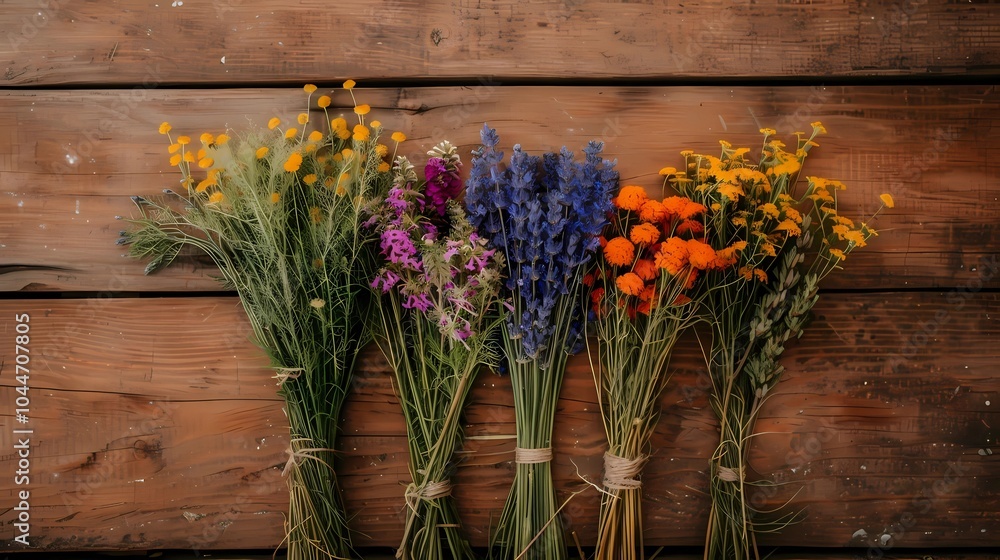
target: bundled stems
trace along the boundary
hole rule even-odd
[[[452,346],[447,352],[456,352],[454,345],[439,335],[435,326],[425,321],[410,321],[405,317],[397,293],[391,293],[392,302],[381,307],[384,327],[383,336],[378,338],[380,347],[396,374],[396,380],[403,410],[408,429],[409,469],[413,482],[406,488],[404,533],[395,557],[402,559],[474,558],[469,543],[462,533],[456,505],[451,495],[451,477],[454,471],[453,454],[461,442],[460,414],[480,365],[476,356],[461,360],[455,369],[447,372],[439,379],[407,355],[415,350],[406,329],[415,329],[419,332],[413,338],[420,339],[426,334],[440,336],[442,347]]]
[[[584,150],[585,160],[577,163],[567,148],[538,157],[528,155],[516,144],[508,166],[501,168],[503,153],[496,149],[500,137],[486,125],[481,132],[481,147],[475,151],[465,199],[471,221],[492,246],[506,255],[505,312],[503,324],[503,351],[511,377],[516,421],[515,479],[491,543],[491,559],[562,560],[567,554],[552,477],[552,429],[568,356],[583,348],[584,296],[583,272],[599,245],[598,237],[607,220],[612,192],[616,189],[618,177],[612,162],[601,159],[602,144],[591,141]]]
[[[706,239],[717,251],[727,251],[733,267],[710,272],[703,293],[703,315],[711,326],[712,340],[705,357],[712,383],[711,406],[719,421],[720,439],[710,463],[710,493],[712,500],[705,550],[705,560],[759,560],[756,534],[780,529],[795,520],[795,514],[771,515],[754,507],[753,487],[769,484],[750,480],[748,454],[760,409],[784,371],[778,361],[788,341],[801,335],[811,310],[818,300],[818,283],[877,232],[869,224],[879,212],[860,224],[838,213],[836,192],[845,186],[838,181],[805,176],[805,189],[798,189],[805,159],[825,128],[816,121],[810,136],[798,135],[795,152],[786,151],[772,129],[760,129],[765,139],[757,162],[747,160],[748,148],[735,148],[723,140],[721,158],[684,151],[686,167],[673,178],[677,189],[713,209],[706,221]],[[883,207],[893,207],[892,195],[881,195]]]
[[[498,352],[492,339],[498,324],[495,307],[500,287],[500,268],[504,260],[474,232],[461,206],[453,199],[460,194],[459,158],[453,145],[444,141],[430,151],[424,173],[427,182],[419,181],[412,165],[405,157],[396,158],[394,183],[386,199],[377,206],[370,223],[380,231],[383,265],[371,285],[382,300],[378,341],[395,374],[396,386],[407,426],[411,482],[405,490],[405,524],[397,558],[408,560],[472,559],[473,553],[462,533],[457,509],[451,494],[451,478],[457,468],[453,456],[461,443],[461,414],[473,381],[481,365],[496,366]]]
[[[609,448],[605,456],[604,493],[598,525],[597,560],[630,560],[643,558],[641,471],[649,456],[650,439],[659,416],[659,399],[668,379],[668,360],[682,332],[696,320],[697,302],[688,296],[703,271],[728,266],[712,248],[696,236],[704,230],[701,218],[708,208],[685,197],[673,196],[660,200],[649,199],[643,187],[624,186],[613,201],[618,211],[606,230],[607,240],[602,239],[603,257],[584,283],[593,287],[590,293],[592,325],[596,325],[598,355],[591,362]]]
[[[370,200],[382,197],[390,180],[384,146],[377,145],[378,128],[372,129],[364,122],[367,105],[354,108],[359,122],[349,131],[346,118],[325,118],[329,131],[307,131],[309,113],[300,113],[297,126],[281,130],[279,118],[271,118],[267,130],[251,131],[234,140],[227,134],[202,133],[199,150],[188,136],[171,137],[169,123],[161,123],[159,131],[169,139],[170,163],[181,170],[180,192],[169,190],[166,199],[133,198],[141,212],[120,240],[134,257],[149,259],[147,274],[167,266],[187,248],[209,255],[219,268],[224,284],[236,291],[251,323],[255,342],[270,356],[290,425],[288,459],[283,471],[290,491],[289,513],[285,523],[288,556],[291,560],[344,559],[352,557],[351,536],[333,467],[338,425],[343,404],[350,390],[356,354],[371,338],[365,320],[372,302],[367,284],[375,264],[369,243],[375,239],[361,227],[361,210]],[[331,97],[323,95],[317,103],[325,112]],[[310,96],[317,88],[308,84],[304,89]]]

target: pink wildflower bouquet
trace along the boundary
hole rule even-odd
[[[496,314],[503,256],[486,246],[486,239],[478,236],[455,198],[461,193],[460,160],[452,144],[443,142],[430,151],[424,170],[425,181],[419,181],[413,165],[403,156],[395,159],[393,186],[368,223],[379,231],[383,264],[371,285],[381,298],[381,323],[375,327],[377,341],[395,374],[398,394],[407,423],[412,483],[406,487],[406,520],[402,541],[396,555],[400,559],[474,558],[462,531],[449,482],[457,464],[452,456],[461,443],[460,416],[475,376],[482,364],[497,365],[498,351],[490,340],[498,324]]]

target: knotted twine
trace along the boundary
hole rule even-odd
[[[296,379],[301,375],[304,370],[303,368],[276,368],[276,375],[271,377],[277,380],[276,385],[281,386],[287,381]]]
[[[606,452],[604,456],[604,475],[603,486],[612,490],[633,490],[641,488],[642,482],[637,479],[649,457],[645,455],[641,455],[635,459],[628,459]]]
[[[534,464],[550,462],[553,456],[551,447],[545,448],[525,448],[515,447],[515,464]]]
[[[731,468],[726,467],[719,464],[717,467],[717,477],[722,480],[728,482],[741,482],[744,478],[744,468],[741,466],[738,471]]]
[[[450,496],[452,493],[452,484],[448,479],[435,482],[425,482],[422,486],[418,486],[414,483],[410,483],[407,487],[405,493],[405,500],[408,507],[415,513],[417,513],[416,506],[420,500],[429,501]]]
[[[313,447],[311,448],[303,448],[296,450],[292,447],[295,442],[306,441],[313,441],[308,438],[296,438],[291,440],[285,452],[289,457],[282,471],[282,477],[287,476],[293,466],[299,466],[300,460],[309,459],[313,459],[333,470],[333,467],[321,459],[311,454],[324,451],[333,453],[334,449]]]

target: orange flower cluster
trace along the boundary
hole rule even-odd
[[[609,228],[617,234],[610,239],[602,239],[604,264],[596,274],[588,275],[585,281],[589,286],[600,280],[605,287],[595,288],[592,292],[593,310],[599,315],[607,289],[617,289],[616,305],[625,307],[631,316],[649,313],[656,308],[664,292],[675,292],[681,285],[685,291],[692,289],[700,271],[729,266],[736,260],[732,256],[738,249],[719,254],[700,236],[705,230],[701,217],[708,208],[686,197],[672,196],[661,200],[651,199],[643,187],[628,185],[622,187],[613,201],[619,213]],[[684,296],[670,304],[682,304],[689,300]]]

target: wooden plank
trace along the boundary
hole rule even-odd
[[[0,474],[0,496],[15,497],[14,403],[13,314],[31,314],[33,364],[30,394],[32,543],[48,550],[190,548],[192,535],[203,537],[197,548],[274,548],[280,541],[285,492],[281,478],[287,430],[266,364],[242,337],[248,328],[232,298],[107,299],[95,318],[81,300],[1,301],[4,373],[0,378]],[[1000,424],[1000,386],[993,371],[1000,352],[994,342],[1000,334],[1000,293],[948,293],[835,295],[821,302],[814,325],[783,360],[789,372],[763,413],[752,465],[762,478],[787,484],[774,494],[765,488],[751,498],[763,504],[777,504],[795,495],[794,506],[807,512],[804,521],[762,541],[771,546],[868,547],[885,537],[892,548],[1000,544],[1000,489],[997,485],[997,428]],[[652,443],[654,458],[645,469],[647,541],[652,545],[699,546],[707,515],[705,467],[716,437],[694,340],[678,349],[674,376],[662,402],[665,409]],[[402,488],[407,480],[404,426],[384,363],[372,347],[362,361],[353,392],[344,411],[339,471],[361,547],[394,546],[402,528]],[[508,379],[484,372],[476,383],[466,415],[467,442],[455,482],[462,513],[473,542],[482,546],[503,503],[512,475],[512,440],[479,438],[514,433]],[[592,380],[584,357],[572,360],[557,416],[554,466],[560,495],[587,488],[579,476],[598,481],[604,444]],[[589,545],[594,533],[599,496],[591,489],[571,501],[563,521]],[[1,514],[4,549],[13,550],[13,509]]]
[[[1000,250],[1000,182],[1000,162],[990,153],[993,132],[1000,123],[1000,96],[994,86],[926,87],[732,88],[728,89],[636,87],[597,88],[501,87],[485,85],[471,88],[357,89],[358,97],[371,104],[388,130],[403,129],[410,137],[401,150],[419,161],[435,142],[447,138],[458,144],[467,163],[483,120],[498,128],[505,146],[519,142],[532,151],[557,149],[564,144],[578,149],[592,137],[606,141],[608,157],[618,158],[623,180],[657,190],[659,168],[678,164],[680,149],[693,148],[713,153],[721,137],[742,145],[757,145],[759,126],[772,126],[789,133],[821,119],[830,131],[808,166],[808,172],[841,180],[849,185],[841,203],[857,215],[874,210],[879,192],[893,192],[899,205],[878,220],[882,235],[847,262],[852,274],[830,277],[826,288],[901,288],[1000,285],[991,270]],[[179,179],[167,163],[166,142],[155,130],[161,121],[170,120],[178,132],[247,127],[248,120],[261,125],[273,114],[290,120],[304,103],[304,93],[297,89],[178,90],[144,92],[142,99],[130,99],[128,91],[6,91],[0,96],[0,273],[0,290],[60,290],[105,292],[215,290],[210,263],[188,259],[162,274],[143,278],[141,264],[121,257],[123,250],[114,243],[124,224],[113,217],[135,212],[129,195],[155,195]],[[349,101],[341,90],[334,98],[341,106]]]
[[[413,2],[400,0],[344,1],[334,9],[319,1],[216,0],[210,4],[164,0],[157,3],[73,3],[66,0],[19,0],[7,3],[0,19],[4,31],[4,80],[7,85],[120,84],[154,87],[171,84],[216,83],[289,83],[329,79],[468,79],[471,73],[506,80],[546,78],[743,78],[861,76],[988,76],[997,72],[1000,55],[999,12],[989,5],[938,0],[860,4],[838,0],[819,0],[801,4],[766,4],[717,0],[682,4],[655,1],[624,3],[600,0],[521,2],[503,0],[487,3],[452,0]]]

